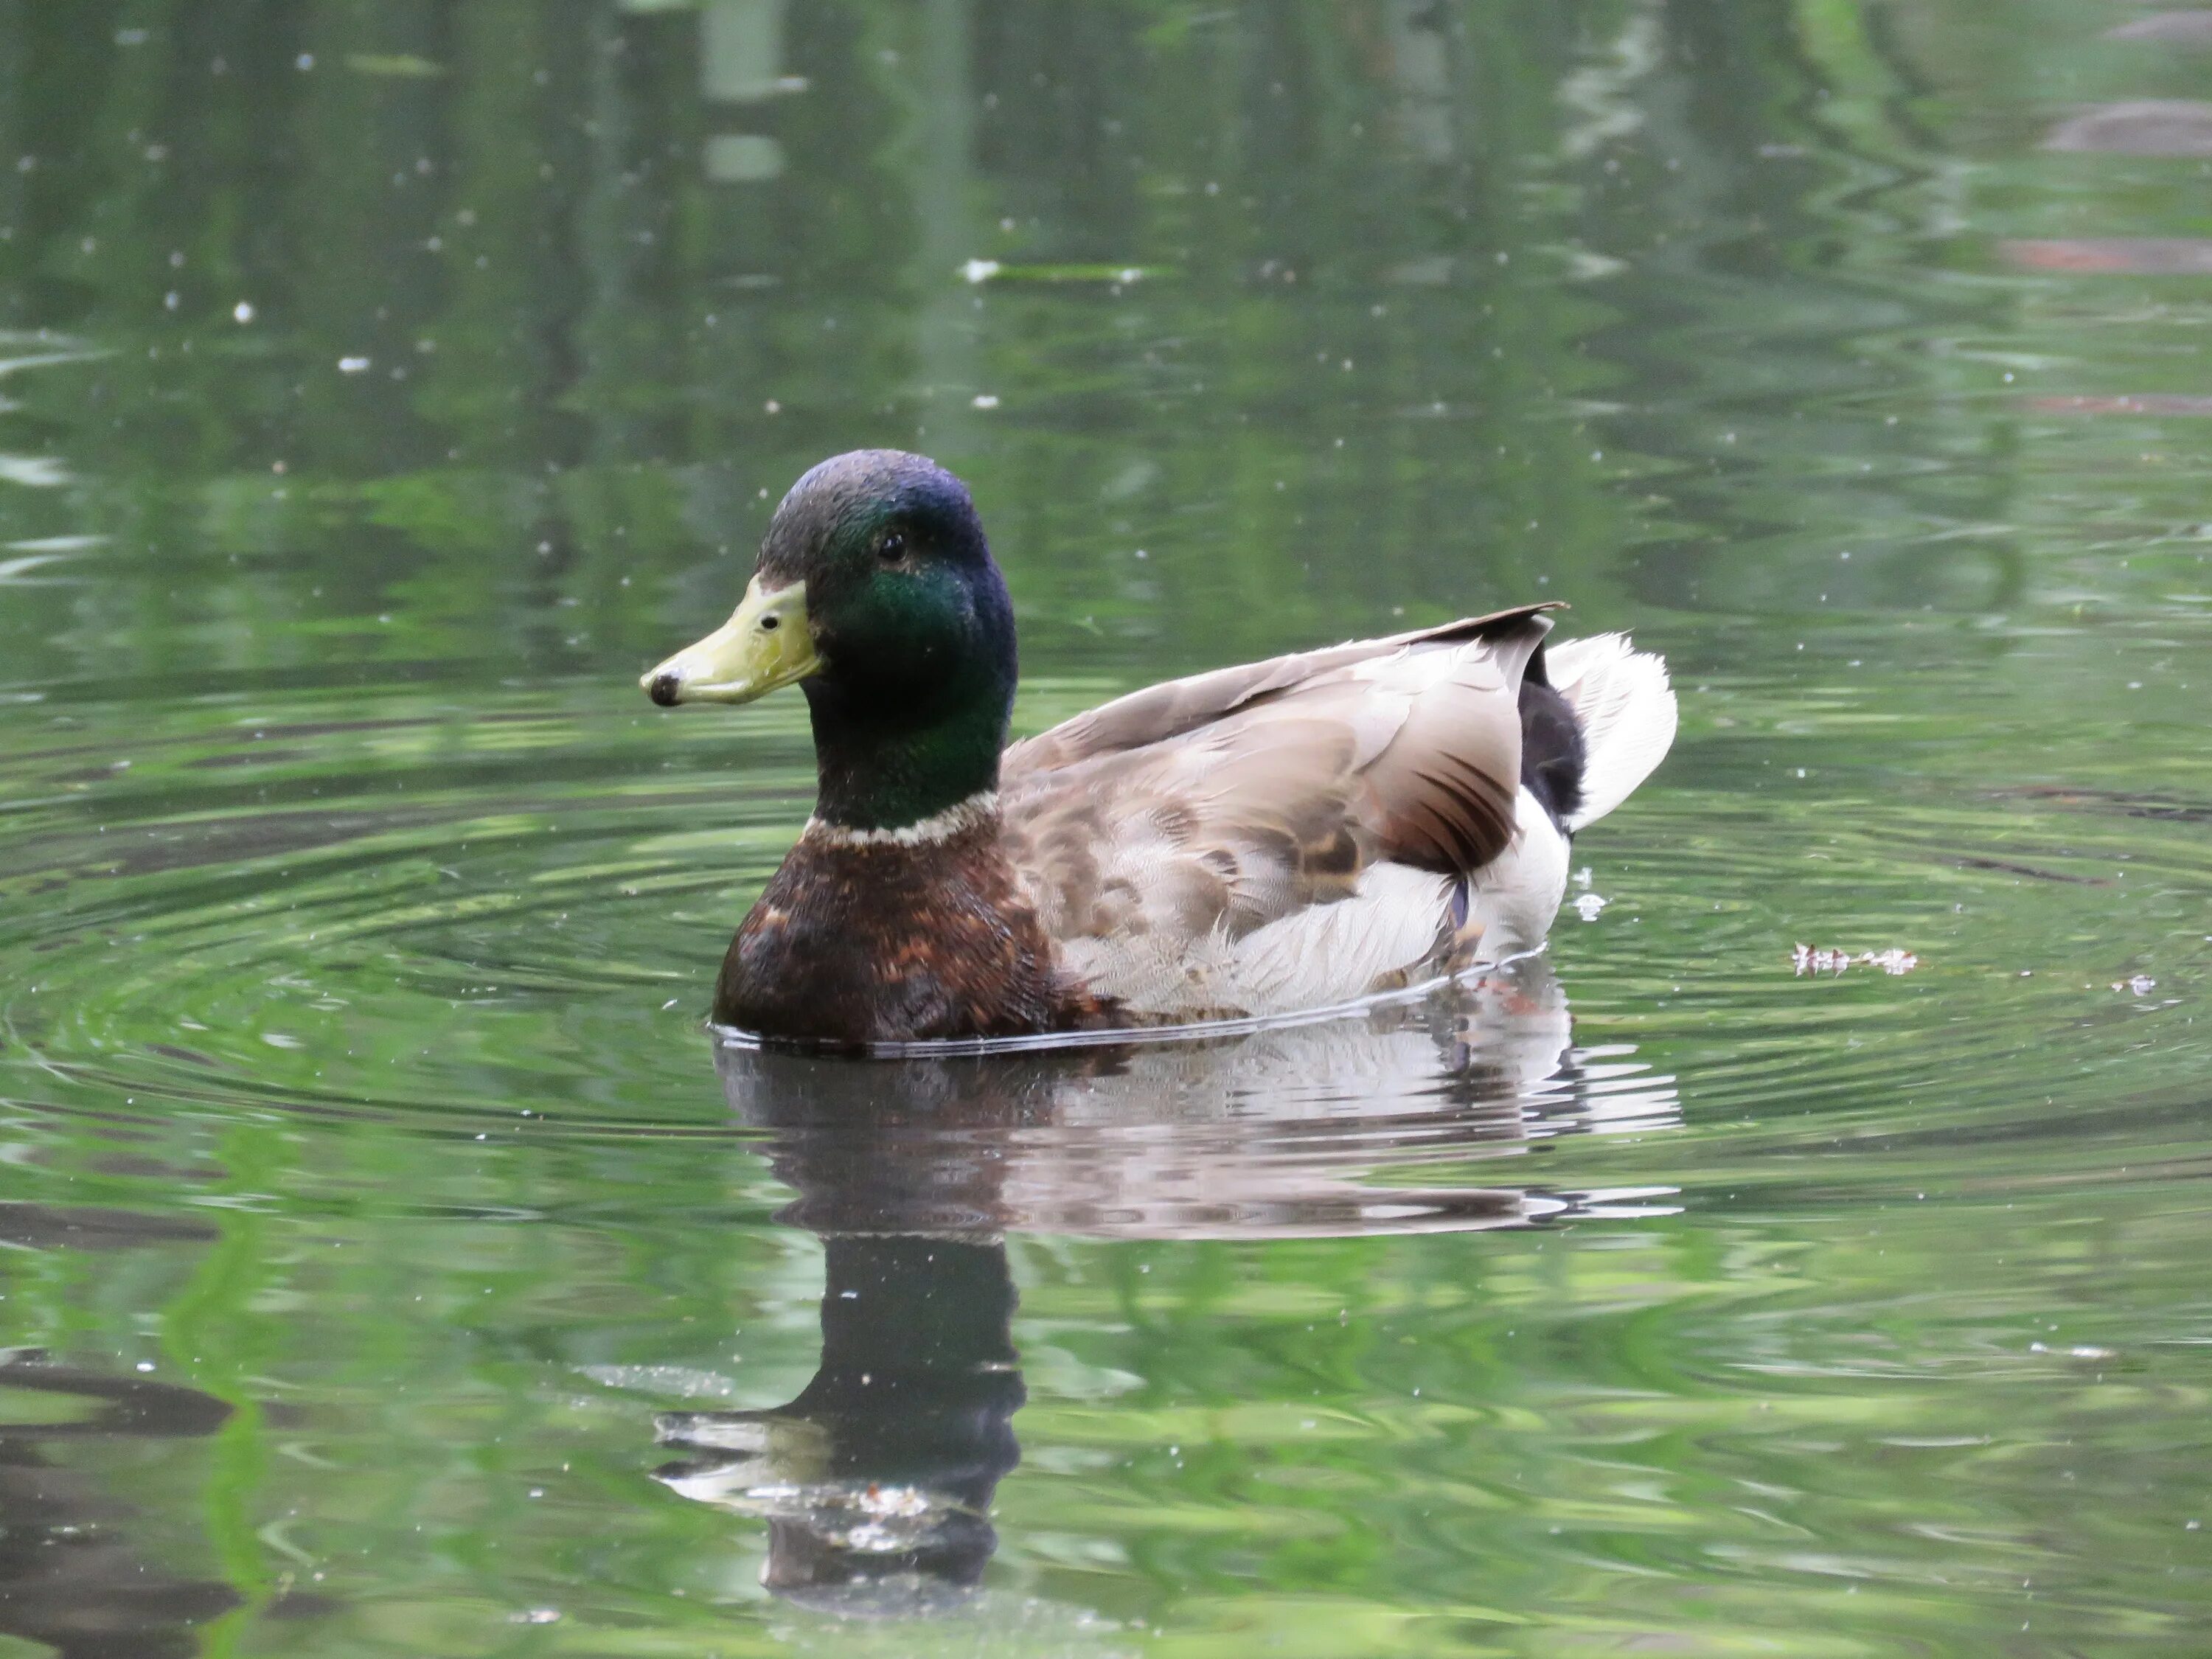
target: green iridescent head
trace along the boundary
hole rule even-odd
[[[1012,606],[966,486],[928,459],[896,451],[857,451],[826,460],[799,479],[773,515],[745,598],[725,627],[656,667],[641,682],[657,703],[748,702],[782,685],[798,683],[809,699],[821,781],[819,817],[855,829],[902,828],[994,786],[1018,670]]]

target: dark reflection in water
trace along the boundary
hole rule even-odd
[[[216,1229],[204,1223],[122,1210],[10,1201],[0,1203],[0,1244],[28,1249],[66,1249],[107,1250],[164,1243],[208,1243],[218,1237]],[[163,1175],[170,1174],[166,1166],[156,1165]]]
[[[169,1572],[133,1544],[128,1530],[143,1511],[113,1493],[112,1481],[55,1454],[58,1446],[113,1448],[137,1442],[203,1438],[214,1435],[232,1415],[228,1404],[196,1388],[52,1359],[40,1348],[0,1349],[0,1632],[42,1644],[65,1659],[170,1659],[201,1651],[195,1628],[240,1604],[242,1598],[231,1584]],[[0,1244],[19,1251],[113,1251],[211,1243],[218,1230],[196,1219],[94,1206],[0,1203]]]
[[[1569,1192],[1462,1178],[1467,1164],[1528,1154],[1562,1132],[1671,1123],[1678,1109],[1672,1080],[1576,1050],[1563,991],[1547,963],[1536,958],[1428,998],[1345,1019],[1206,1041],[874,1063],[721,1046],[716,1061],[732,1112],[764,1132],[772,1169],[798,1195],[777,1218],[820,1235],[825,1245],[822,1361],[814,1378],[788,1405],[766,1411],[670,1413],[657,1419],[660,1440],[685,1453],[658,1476],[680,1494],[769,1522],[769,1589],[826,1611],[884,1615],[941,1611],[976,1586],[998,1541],[988,1515],[994,1487],[1020,1457],[1011,1420],[1025,1397],[1010,1326],[1018,1299],[1003,1242],[1008,1232],[1042,1231],[1127,1239],[1342,1237],[1528,1225],[1571,1213],[1625,1214],[1667,1209],[1663,1190]]]
[[[94,1476],[51,1458],[49,1443],[202,1437],[212,1434],[230,1413],[226,1404],[194,1389],[47,1362],[38,1353],[16,1352],[0,1363],[0,1631],[44,1644],[65,1659],[168,1659],[200,1651],[192,1628],[239,1605],[240,1595],[226,1583],[168,1574],[138,1553],[124,1530],[137,1511],[111,1494]],[[84,1404],[71,1420],[48,1422],[55,1396]]]
[[[933,1611],[977,1585],[998,1541],[988,1513],[999,1480],[1019,1461],[1011,1419],[1025,1398],[1009,1327],[1017,1299],[1003,1245],[927,1234],[827,1237],[822,1364],[811,1382],[787,1405],[770,1411],[667,1413],[658,1420],[659,1438],[687,1454],[657,1476],[684,1496],[768,1519],[770,1538],[764,1583],[778,1595],[826,1610],[884,1614]]]

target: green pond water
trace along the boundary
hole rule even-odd
[[[2212,1655],[2212,27],[2107,0],[1346,0],[1335,4],[1018,0],[0,0],[0,1655],[733,1659],[751,1656]],[[1538,598],[1570,600],[1565,633],[1626,627],[1674,665],[1683,732],[1655,780],[1576,848],[1587,875],[1543,959],[1410,1007],[1194,1047],[863,1065],[718,1051],[702,1018],[725,939],[807,814],[812,777],[801,701],[662,713],[635,677],[727,613],[774,500],[814,459],[865,443],[924,448],[971,481],[1018,606],[1026,730],[1163,676]],[[1796,971],[1798,945],[1853,957],[1844,973]]]

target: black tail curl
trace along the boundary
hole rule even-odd
[[[1521,784],[1537,799],[1564,835],[1568,821],[1582,805],[1586,750],[1583,733],[1568,700],[1548,683],[1541,650],[1530,662],[1521,687],[1518,705],[1522,731]]]

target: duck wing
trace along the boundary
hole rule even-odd
[[[1166,683],[1116,700],[1008,750],[1001,770],[1006,848],[1048,932],[1088,986],[1143,1015],[1183,1018],[1268,1012],[1352,998],[1432,958],[1453,931],[1452,896],[1461,877],[1492,859],[1512,840],[1521,760],[1520,682],[1550,625],[1547,606],[1528,606],[1384,639],[1353,642]]]

